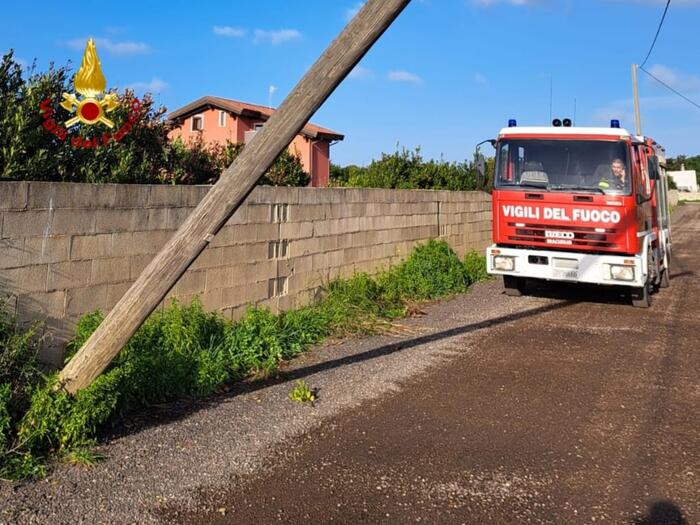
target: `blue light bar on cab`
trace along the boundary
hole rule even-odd
[[[509,119],[508,122],[508,127],[517,127],[517,121],[514,119]]]
[[[620,128],[620,121],[616,119],[612,119],[610,123],[610,127],[613,128]]]

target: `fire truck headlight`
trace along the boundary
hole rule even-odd
[[[493,263],[495,270],[504,271],[513,271],[515,268],[515,258],[510,256],[505,256],[499,255],[501,256],[494,256]]]
[[[635,277],[634,267],[630,266],[612,265],[610,267],[610,271],[612,279],[616,280],[629,281],[633,281]]]

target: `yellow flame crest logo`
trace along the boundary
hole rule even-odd
[[[97,53],[94,41],[91,37],[87,42],[81,65],[73,80],[76,91],[84,97],[81,101],[75,94],[67,93],[62,94],[63,100],[60,105],[69,112],[77,114],[65,123],[67,128],[80,122],[89,126],[100,122],[109,128],[114,128],[114,123],[104,115],[114,110],[118,106],[117,95],[113,93],[104,95],[100,100],[98,96],[106,90],[106,82]]]

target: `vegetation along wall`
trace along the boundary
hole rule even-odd
[[[258,186],[168,295],[187,302],[198,294],[207,310],[219,310],[227,317],[238,319],[249,304],[265,305],[274,311],[298,307],[314,299],[322,283],[336,276],[348,277],[355,271],[372,272],[401,261],[418,242],[433,238],[444,238],[461,257],[470,249],[482,249],[489,243],[491,227],[490,197],[486,193],[419,190],[263,187]],[[81,315],[98,309],[108,312],[207,192],[210,186],[117,185],[40,182],[0,182],[0,295],[5,298],[21,320],[43,320],[46,339],[44,360],[56,365],[61,364],[64,342],[72,336],[75,323]]]

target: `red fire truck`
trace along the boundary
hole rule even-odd
[[[569,118],[562,121],[555,119],[551,127],[519,127],[513,119],[491,143],[496,149],[492,199],[493,225],[493,245],[487,249],[488,273],[502,275],[507,295],[520,295],[526,292],[530,280],[562,281],[626,287],[634,306],[650,307],[652,292],[669,285],[669,266],[671,242],[664,149],[649,137],[637,136],[625,130],[614,120],[609,128],[572,127]],[[483,158],[477,150],[477,170],[483,174]]]

